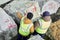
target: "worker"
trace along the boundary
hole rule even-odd
[[[43,12],[43,14],[41,18],[35,23],[36,27],[35,28],[36,31],[35,34],[39,34],[44,40],[45,36],[45,35],[51,23],[51,19],[50,14],[48,11],[44,11],[46,12]]]
[[[33,18],[33,14],[30,12],[27,13],[27,16],[22,17],[21,13],[17,12],[17,17],[18,15],[19,19],[21,19],[19,30],[19,36],[20,34],[19,39],[22,40],[21,37],[22,35],[23,39],[23,40],[27,40],[27,38],[29,35],[29,34],[34,32],[34,26],[31,20]]]

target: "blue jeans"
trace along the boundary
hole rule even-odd
[[[25,40],[29,39],[30,35],[29,35],[25,37],[19,34],[18,33],[18,37],[17,40]]]
[[[45,34],[38,34],[44,39],[45,38]]]

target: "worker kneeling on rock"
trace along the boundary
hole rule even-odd
[[[44,11],[46,12],[43,12],[42,18],[41,18],[34,24],[36,25],[35,30],[36,30],[35,34],[39,34],[42,38],[45,38],[45,35],[51,23],[51,19],[50,14],[48,11]],[[38,22],[38,23],[37,24],[37,22]],[[39,25],[39,26],[38,27],[38,25]]]
[[[33,33],[34,32],[34,26],[31,20],[33,18],[33,14],[31,12],[28,13],[26,17],[24,16],[23,18],[22,16],[19,16],[21,20],[21,22],[20,22],[20,27],[19,27],[19,37],[18,38],[22,40],[27,40],[27,39],[30,33]],[[23,39],[21,39],[23,37]],[[18,12],[19,13],[19,12]],[[20,14],[19,15],[20,15]]]

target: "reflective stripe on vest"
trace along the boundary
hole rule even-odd
[[[45,34],[50,25],[50,22],[46,22],[42,19],[39,20],[40,24],[40,28],[39,26],[36,30],[37,33],[41,34]]]
[[[25,36],[29,35],[31,26],[34,24],[30,23],[32,24],[24,24],[23,20],[24,22],[24,18],[22,18],[21,21],[20,25],[19,32],[21,35]]]

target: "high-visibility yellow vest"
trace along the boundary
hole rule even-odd
[[[40,26],[36,28],[36,32],[40,34],[45,34],[47,31],[51,23],[51,20],[47,22],[46,22],[42,19],[39,20]]]
[[[24,36],[28,36],[30,33],[30,29],[33,24],[32,23],[30,24],[24,24],[24,16],[21,20],[20,24],[19,33]]]

